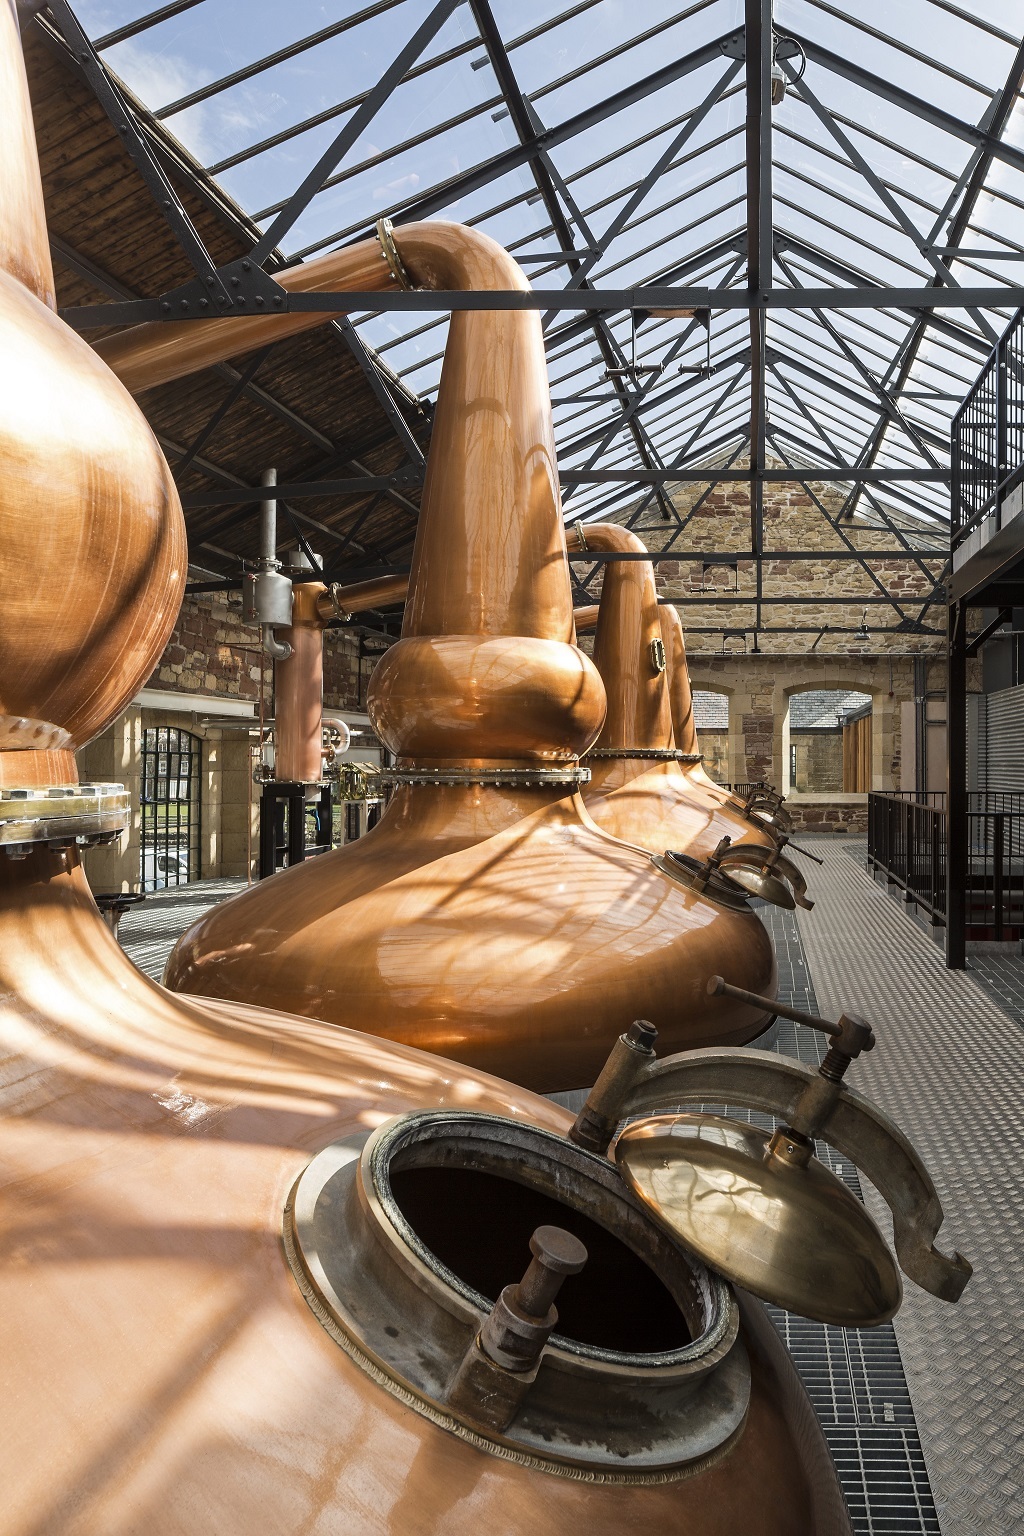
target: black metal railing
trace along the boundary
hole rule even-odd
[[[951,422],[951,512],[953,548],[990,517],[994,519],[994,528],[1000,527],[1000,508],[1005,498],[1024,478],[1024,310],[1018,312],[990,355],[979,376]]]
[[[994,792],[969,794],[967,872],[965,896],[967,938],[973,940],[1012,940],[1024,937],[1024,794]],[[885,875],[889,884],[903,889],[906,899],[928,913],[934,923],[943,924],[946,917],[946,823],[945,794],[868,793],[868,867]]]

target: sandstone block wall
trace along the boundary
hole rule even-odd
[[[828,558],[850,552],[892,551],[898,548],[898,536],[859,517],[834,529],[815,502],[836,518],[844,501],[843,489],[811,481],[808,493],[797,483],[768,483],[764,489],[764,598],[800,598],[799,602],[773,603],[762,608],[766,626],[811,628],[812,634],[761,636],[760,647],[796,655],[807,653],[818,628],[826,625],[854,630],[860,624],[867,600],[884,594],[856,560]],[[678,549],[685,555],[657,563],[659,593],[678,600],[691,652],[710,653],[723,648],[722,631],[748,631],[756,619],[753,605],[740,599],[756,595],[755,562],[738,558],[735,571],[722,566],[704,575],[704,556],[751,550],[749,489],[743,482],[720,483],[701,503],[707,485],[674,487],[672,501],[686,522],[684,530],[663,521],[651,507],[635,530],[651,550]],[[942,635],[871,634],[865,643],[850,635],[824,635],[816,647],[815,655],[913,651],[936,655],[944,652],[945,607],[941,604],[926,611],[923,622]],[[926,595],[941,572],[945,556],[921,556],[921,562],[875,556],[870,568],[909,616],[918,618]],[[868,630],[897,625],[900,617],[891,606],[867,603]],[[911,545],[936,549],[944,544],[942,532],[916,525],[904,535]],[[789,559],[793,551],[821,551],[821,559]],[[842,603],[824,602],[824,598],[848,598]],[[600,572],[591,589],[599,590]]]
[[[95,891],[138,890],[141,864],[141,761],[143,730],[155,726],[174,726],[198,736],[202,744],[201,837],[201,873],[203,877],[244,877],[255,870],[258,860],[258,791],[251,781],[257,753],[245,719],[224,727],[203,725],[194,699],[180,712],[129,706],[123,716],[78,754],[80,778],[126,784],[133,801],[132,825],[116,846],[86,851],[85,868]],[[199,594],[185,598],[171,638],[145,687],[209,698],[209,714],[216,714],[218,700],[228,699],[251,703],[257,721],[262,686],[266,719],[273,717],[273,664],[260,650],[258,631],[241,622],[241,598],[236,594]],[[324,670],[324,705],[340,709],[361,709],[373,660],[367,657],[360,666],[359,639],[347,630],[325,631]]]

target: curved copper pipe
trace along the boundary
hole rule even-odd
[[[168,962],[167,978],[179,990],[280,1004],[341,1023],[356,1015],[364,1028],[503,1071],[546,1090],[588,1082],[602,1063],[606,1040],[646,996],[645,1012],[679,1045],[750,1039],[764,1021],[705,997],[706,978],[721,969],[759,977],[747,991],[774,989],[774,959],[766,933],[753,914],[713,908],[659,875],[645,852],[623,845],[594,824],[578,796],[538,779],[538,770],[571,772],[602,729],[606,694],[593,664],[576,646],[540,315],[536,311],[480,310],[452,315],[435,415],[401,639],[380,660],[369,686],[368,709],[376,731],[404,769],[432,782],[400,783],[377,827],[360,841],[274,877],[213,910],[182,938]],[[525,289],[527,280],[507,252],[479,231],[432,222],[400,228],[395,240],[414,284],[445,289]],[[482,787],[472,776],[513,769],[534,782]]]
[[[726,835],[736,842],[772,842],[736,809],[727,792],[714,785],[697,762],[655,761],[627,753],[674,750],[695,756],[698,752],[681,625],[672,634],[676,667],[670,668],[664,615],[676,612],[659,604],[652,561],[633,559],[606,563],[593,654],[608,694],[608,716],[594,755],[588,761],[593,778],[582,794],[594,819],[611,833],[661,853],[666,848],[705,858]],[[569,547],[610,553],[645,554],[647,548],[631,531],[618,524],[577,524],[568,534]],[[680,707],[681,735],[675,736],[673,709],[685,696],[690,708]],[[601,757],[601,752],[622,752],[621,757]]]
[[[325,312],[272,314],[235,315],[204,320],[146,323],[100,339],[95,346],[97,353],[133,394],[178,379],[276,340],[280,340],[327,323],[334,316]],[[397,284],[377,240],[367,240],[273,274],[279,285],[291,292],[319,292],[348,289],[356,291],[385,291]]]

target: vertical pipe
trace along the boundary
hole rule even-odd
[[[261,561],[266,562],[266,568],[276,568],[277,564],[277,504],[276,500],[266,500],[261,503],[259,537]],[[277,486],[277,468],[267,468],[261,475],[261,486]]]
[[[947,761],[946,832],[947,839],[946,966],[953,971],[966,968],[966,916],[965,907],[967,864],[966,717],[966,602],[951,603],[948,610],[947,652]]]
[[[278,662],[275,671],[275,777],[277,781],[319,785],[322,780],[323,628],[317,603],[325,588],[318,582],[304,582],[293,587],[292,625],[286,632],[286,658]]]

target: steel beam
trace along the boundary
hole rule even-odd
[[[954,602],[948,609],[946,713],[947,775],[946,816],[946,968],[953,970],[966,969],[966,890],[968,866],[967,719],[967,604]]]
[[[332,170],[354,144],[390,97],[410,68],[462,0],[437,0],[423,23],[419,26],[357,110],[348,118],[343,128],[324,152],[252,250],[249,259],[255,264],[262,264],[301,215]]]
[[[674,308],[705,308],[725,310],[845,310],[901,308],[916,310],[988,308],[1012,309],[1024,306],[1024,286],[941,288],[866,287],[751,290],[650,285],[624,289],[552,289],[468,291],[452,290],[293,292],[282,291],[278,313],[443,313],[456,311],[561,309],[597,313]],[[67,323],[80,330],[110,325],[127,325],[154,320],[171,324],[196,320],[195,314],[182,312],[161,298],[121,303],[68,307],[59,312]],[[207,316],[208,322],[229,323],[234,313],[224,312]]]

